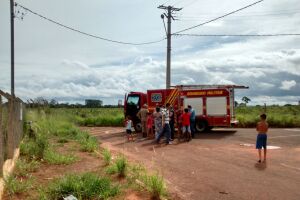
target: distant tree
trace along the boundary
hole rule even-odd
[[[246,104],[250,101],[252,100],[246,96],[245,95],[242,99],[242,101]]]
[[[53,99],[51,99],[49,103],[50,107],[55,108],[53,107],[57,107],[58,103],[59,104],[57,100]]]
[[[238,107],[239,103],[236,101],[234,101],[234,107]]]

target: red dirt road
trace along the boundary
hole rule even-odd
[[[95,128],[84,128],[94,135],[101,141],[103,145],[113,150],[121,152],[128,156],[129,158],[140,162],[150,169],[157,170],[163,175],[168,185],[168,189],[173,193],[176,193],[181,199],[192,200],[228,199],[249,200],[278,200],[300,200],[300,129],[273,129],[269,130],[268,145],[279,146],[280,149],[269,150],[267,164],[257,164],[257,153],[254,146],[256,135],[254,129],[217,129],[209,133],[198,134],[195,139],[188,143],[179,143],[175,140],[173,145],[153,144],[151,140],[146,140],[138,139],[134,142],[127,142],[123,128],[101,127]]]

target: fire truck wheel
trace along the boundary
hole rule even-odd
[[[196,131],[199,132],[203,132],[207,130],[208,126],[206,122],[202,120],[197,122],[196,123]]]
[[[142,132],[142,127],[141,123],[138,123],[134,125],[134,128],[136,132]]]

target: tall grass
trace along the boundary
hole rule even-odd
[[[144,182],[148,191],[151,193],[152,197],[152,199],[157,200],[161,199],[162,197],[166,196],[167,192],[167,191],[163,178],[157,174],[153,175],[145,175],[143,179]]]
[[[112,158],[111,151],[110,153],[109,149],[106,148],[102,150],[102,155],[106,165],[109,165],[111,162]]]
[[[72,120],[73,121],[77,124],[81,126],[123,126],[124,116],[123,112],[123,108],[75,108],[73,109],[52,109],[52,112],[61,113],[69,113]]]
[[[102,178],[95,174],[91,173],[79,174],[81,175],[74,174],[70,174],[63,177],[57,179],[50,183],[46,189],[41,193],[40,199],[62,199],[67,196],[71,194],[80,200],[101,199],[107,199],[114,196],[119,193],[119,189],[117,186],[113,186],[108,178]]]
[[[260,119],[260,114],[265,113],[267,114],[267,123],[268,121],[270,127],[277,128],[284,128],[289,127],[291,128],[296,127],[300,127],[300,106],[278,106],[272,105],[274,106],[267,106],[266,109],[262,106],[250,106],[244,107],[246,106],[237,107],[236,110],[236,114],[238,121],[239,119],[239,124],[238,126],[242,128],[251,127],[255,127],[257,123]]]
[[[5,188],[9,195],[19,194],[28,190],[32,188],[33,186],[33,180],[32,178],[26,179],[19,179],[13,175],[11,175],[4,179],[5,184]]]

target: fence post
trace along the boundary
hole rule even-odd
[[[4,156],[4,146],[3,133],[2,128],[3,130],[2,121],[2,97],[0,94],[0,177],[3,177],[3,172]]]
[[[14,136],[15,138],[14,131],[14,98],[12,95],[10,99],[9,97],[9,104],[8,125],[7,143],[8,148],[7,151],[7,155],[8,159],[9,159],[13,158],[14,154],[15,145],[14,142]]]

